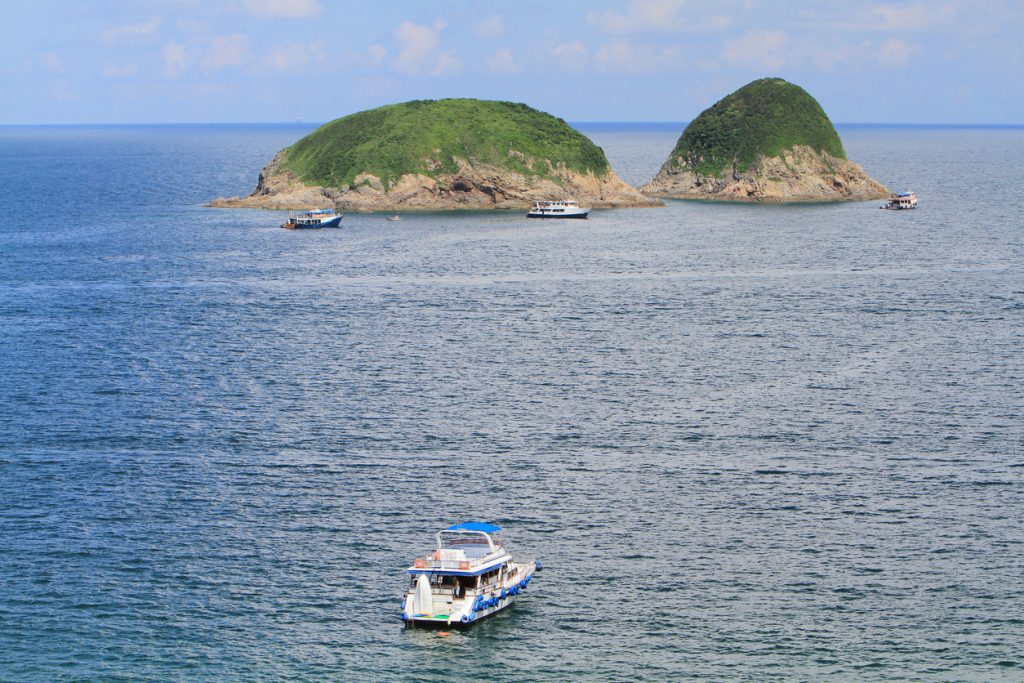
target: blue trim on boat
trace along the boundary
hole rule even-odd
[[[507,556],[506,558],[490,562],[477,569],[471,570],[459,570],[432,568],[412,568],[407,570],[407,574],[413,575],[424,574],[432,575],[463,576],[475,576],[480,575],[506,564],[511,561]]]
[[[501,528],[492,524],[480,522],[466,522],[450,526],[446,529],[449,531],[456,531],[461,530],[478,531],[486,533],[493,533],[501,531]]]

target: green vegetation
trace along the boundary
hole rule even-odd
[[[733,170],[744,171],[762,155],[771,157],[797,145],[805,145],[840,158],[846,158],[840,138],[819,103],[802,88],[779,78],[765,78],[750,83],[724,98],[700,114],[684,131],[670,157],[670,163],[677,165],[680,157],[694,170],[704,175],[720,175]]]
[[[284,165],[309,184],[338,187],[352,184],[356,176],[365,172],[375,175],[388,185],[406,173],[419,173],[433,177],[458,171],[455,156],[476,163],[489,163],[527,175],[551,177],[545,159],[577,172],[603,175],[610,167],[602,150],[562,120],[519,103],[460,99],[410,101],[357,113],[327,123],[293,145],[286,153]]]

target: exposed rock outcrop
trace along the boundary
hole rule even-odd
[[[676,198],[756,202],[817,202],[879,199],[889,195],[884,186],[867,175],[859,165],[847,159],[841,140],[818,102],[801,88],[778,78],[765,78],[751,83],[724,98],[702,113],[688,125],[656,177],[639,189],[647,195]]]
[[[457,209],[518,209],[527,207],[537,200],[574,199],[582,205],[603,208],[660,206],[663,202],[646,196],[623,181],[610,169],[602,175],[572,171],[563,167],[551,167],[549,177],[524,175],[492,164],[474,163],[455,157],[458,172],[433,177],[420,173],[406,173],[387,185],[384,180],[369,173],[358,174],[351,185],[328,187],[306,184],[281,163],[282,151],[260,173],[256,188],[247,197],[216,198],[208,205],[223,208],[254,208],[299,210],[329,208],[356,211],[440,210]]]
[[[412,101],[361,112],[332,121],[277,154],[261,172],[256,188],[249,196],[215,199],[210,206],[285,209],[337,208],[368,211],[523,208],[538,200],[571,199],[593,207],[657,206],[662,202],[646,197],[620,179],[611,168],[602,150],[564,121],[523,104],[465,99]]]
[[[881,184],[866,174],[858,164],[806,146],[795,146],[771,157],[762,156],[744,171],[735,170],[721,175],[704,175],[682,164],[665,168],[650,182],[641,187],[641,191],[652,196],[677,198],[751,202],[815,202],[877,199],[890,196],[888,190]]]

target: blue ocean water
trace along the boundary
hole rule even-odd
[[[409,214],[399,223],[371,214],[348,214],[341,230],[284,232],[277,212],[204,209],[213,196],[247,193],[264,162],[312,126],[0,127],[0,680],[819,680],[1021,680],[1024,676],[1024,228],[1019,178],[1024,168],[1024,129],[841,127],[848,154],[891,188],[917,190],[922,206],[915,212],[880,212],[874,203],[764,207],[672,201],[663,209],[600,211],[572,225],[527,221],[518,213]],[[506,526],[512,545],[547,566],[512,611],[449,638],[401,628],[402,571],[441,527],[468,518]],[[604,127],[588,130],[626,181],[641,183],[654,175],[679,133],[656,127]]]

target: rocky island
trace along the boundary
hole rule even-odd
[[[356,113],[327,123],[278,154],[261,171],[256,188],[249,196],[216,199],[210,206],[282,209],[309,209],[332,208],[376,211],[511,208],[524,208],[538,200],[573,199],[594,207],[653,206],[662,202],[646,197],[620,179],[612,170],[602,149],[562,120],[520,103],[461,99],[411,101]]]
[[[885,187],[867,175],[859,165],[847,159],[842,143],[833,125],[818,102],[802,88],[779,78],[765,78],[750,83],[722,99],[701,114],[686,127],[669,157],[655,178],[639,189],[648,196],[752,202],[814,202],[877,199],[890,195]]]

